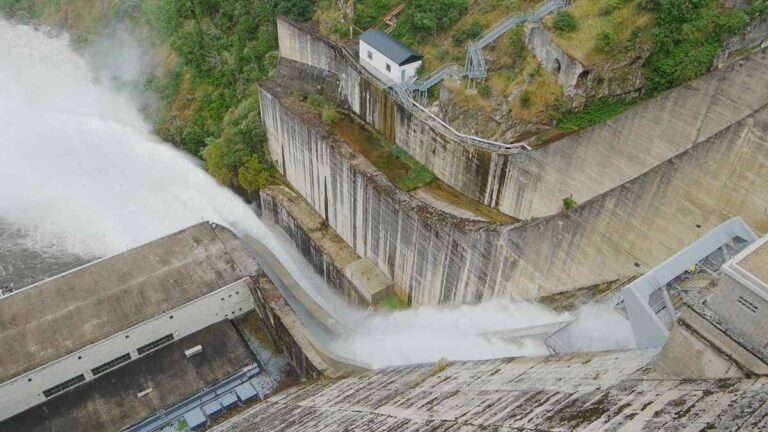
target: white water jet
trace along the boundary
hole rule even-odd
[[[191,158],[153,136],[131,98],[108,87],[69,46],[65,37],[49,37],[27,26],[13,25],[0,20],[0,199],[0,217],[28,232],[28,246],[48,252],[57,250],[91,258],[112,255],[208,219],[261,239],[276,254],[311,296],[354,331],[329,342],[331,349],[343,355],[377,367],[432,361],[442,358],[463,360],[546,354],[543,343],[531,340],[510,343],[489,333],[560,320],[565,317],[538,305],[497,300],[479,305],[454,308],[427,307],[389,314],[379,314],[351,309],[334,297],[308,265],[291,246],[278,240],[234,193],[216,184]],[[592,320],[584,325],[583,332],[601,340],[600,330],[621,343],[601,349],[623,346],[632,337],[626,322],[622,328],[613,310],[590,313]],[[603,326],[605,322],[617,323],[620,328]]]

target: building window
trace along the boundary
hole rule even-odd
[[[117,366],[130,360],[130,354],[126,354],[116,358],[110,361],[91,369],[92,374],[95,376],[105,372]]]
[[[386,70],[387,72],[391,72],[391,65],[387,63],[386,66]]]
[[[46,398],[49,398],[70,388],[76,385],[85,381],[85,377],[81,374],[71,379],[57,385],[44,391],[43,393]]]
[[[754,314],[758,311],[758,306],[741,296],[739,296],[738,301],[739,305],[740,304],[752,313]]]
[[[371,60],[373,59],[373,55],[371,51],[367,51],[367,57],[370,61]]]
[[[137,354],[142,355],[174,340],[173,334],[170,334],[149,343],[137,349]]]

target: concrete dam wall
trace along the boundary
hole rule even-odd
[[[766,106],[633,180],[595,198],[566,213],[513,225],[499,225],[459,218],[439,211],[397,188],[367,160],[353,149],[288,90],[274,80],[260,83],[261,112],[267,128],[271,155],[291,184],[347,243],[361,256],[370,258],[417,304],[476,302],[498,296],[528,299],[631,276],[657,264],[729,217],[739,214],[758,231],[768,231],[768,110]]]
[[[711,74],[640,104],[629,111],[609,121],[533,151],[518,153],[474,147],[439,128],[409,110],[366,75],[344,50],[302,25],[278,19],[280,53],[282,57],[338,74],[341,96],[352,110],[433,171],[440,179],[469,196],[520,219],[527,219],[555,214],[563,208],[562,199],[570,195],[578,202],[585,202],[642,174],[746,116],[768,102],[768,50],[764,49]]]

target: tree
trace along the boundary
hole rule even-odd
[[[411,0],[408,4],[408,12],[405,21],[407,26],[418,32],[434,34],[439,30],[444,29],[458,19],[467,7],[466,0]]]
[[[238,182],[246,191],[250,193],[257,189],[261,189],[274,182],[274,178],[275,174],[274,169],[271,165],[263,162],[258,158],[254,156],[250,156],[245,162],[238,172]]]
[[[308,21],[314,15],[315,3],[313,0],[280,0],[277,7],[278,13],[292,19],[302,21]]]

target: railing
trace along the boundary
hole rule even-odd
[[[365,77],[379,88],[383,90],[389,90],[392,96],[402,100],[404,107],[418,118],[444,134],[452,137],[472,147],[504,153],[518,153],[532,149],[525,143],[506,144],[466,134],[460,133],[445,122],[437,117],[415,101],[406,93],[410,90],[405,86],[401,84],[384,82],[369,71],[359,63],[357,56],[353,55],[352,51],[346,47],[342,47],[342,52],[351,66],[361,75]],[[403,93],[397,90],[398,87],[402,89]]]
[[[524,22],[538,20],[544,16],[566,5],[566,0],[550,0],[541,4],[535,10],[524,13],[517,13],[510,15],[493,26],[472,42],[467,46],[465,70],[462,75],[466,75],[470,80],[474,80],[481,79],[487,76],[487,67],[482,49],[494,41],[503,34],[515,26]],[[428,76],[431,79],[422,81],[419,85],[419,90],[423,92],[443,79],[445,75],[441,68],[436,71],[441,73]]]
[[[493,26],[479,37],[477,43],[482,49],[511,28],[528,18],[529,14],[524,14],[519,12],[509,16]]]
[[[419,91],[426,91],[431,87],[441,81],[447,76],[458,76],[465,75],[466,73],[465,69],[458,65],[453,63],[449,63],[432,72],[419,83],[415,83]]]

